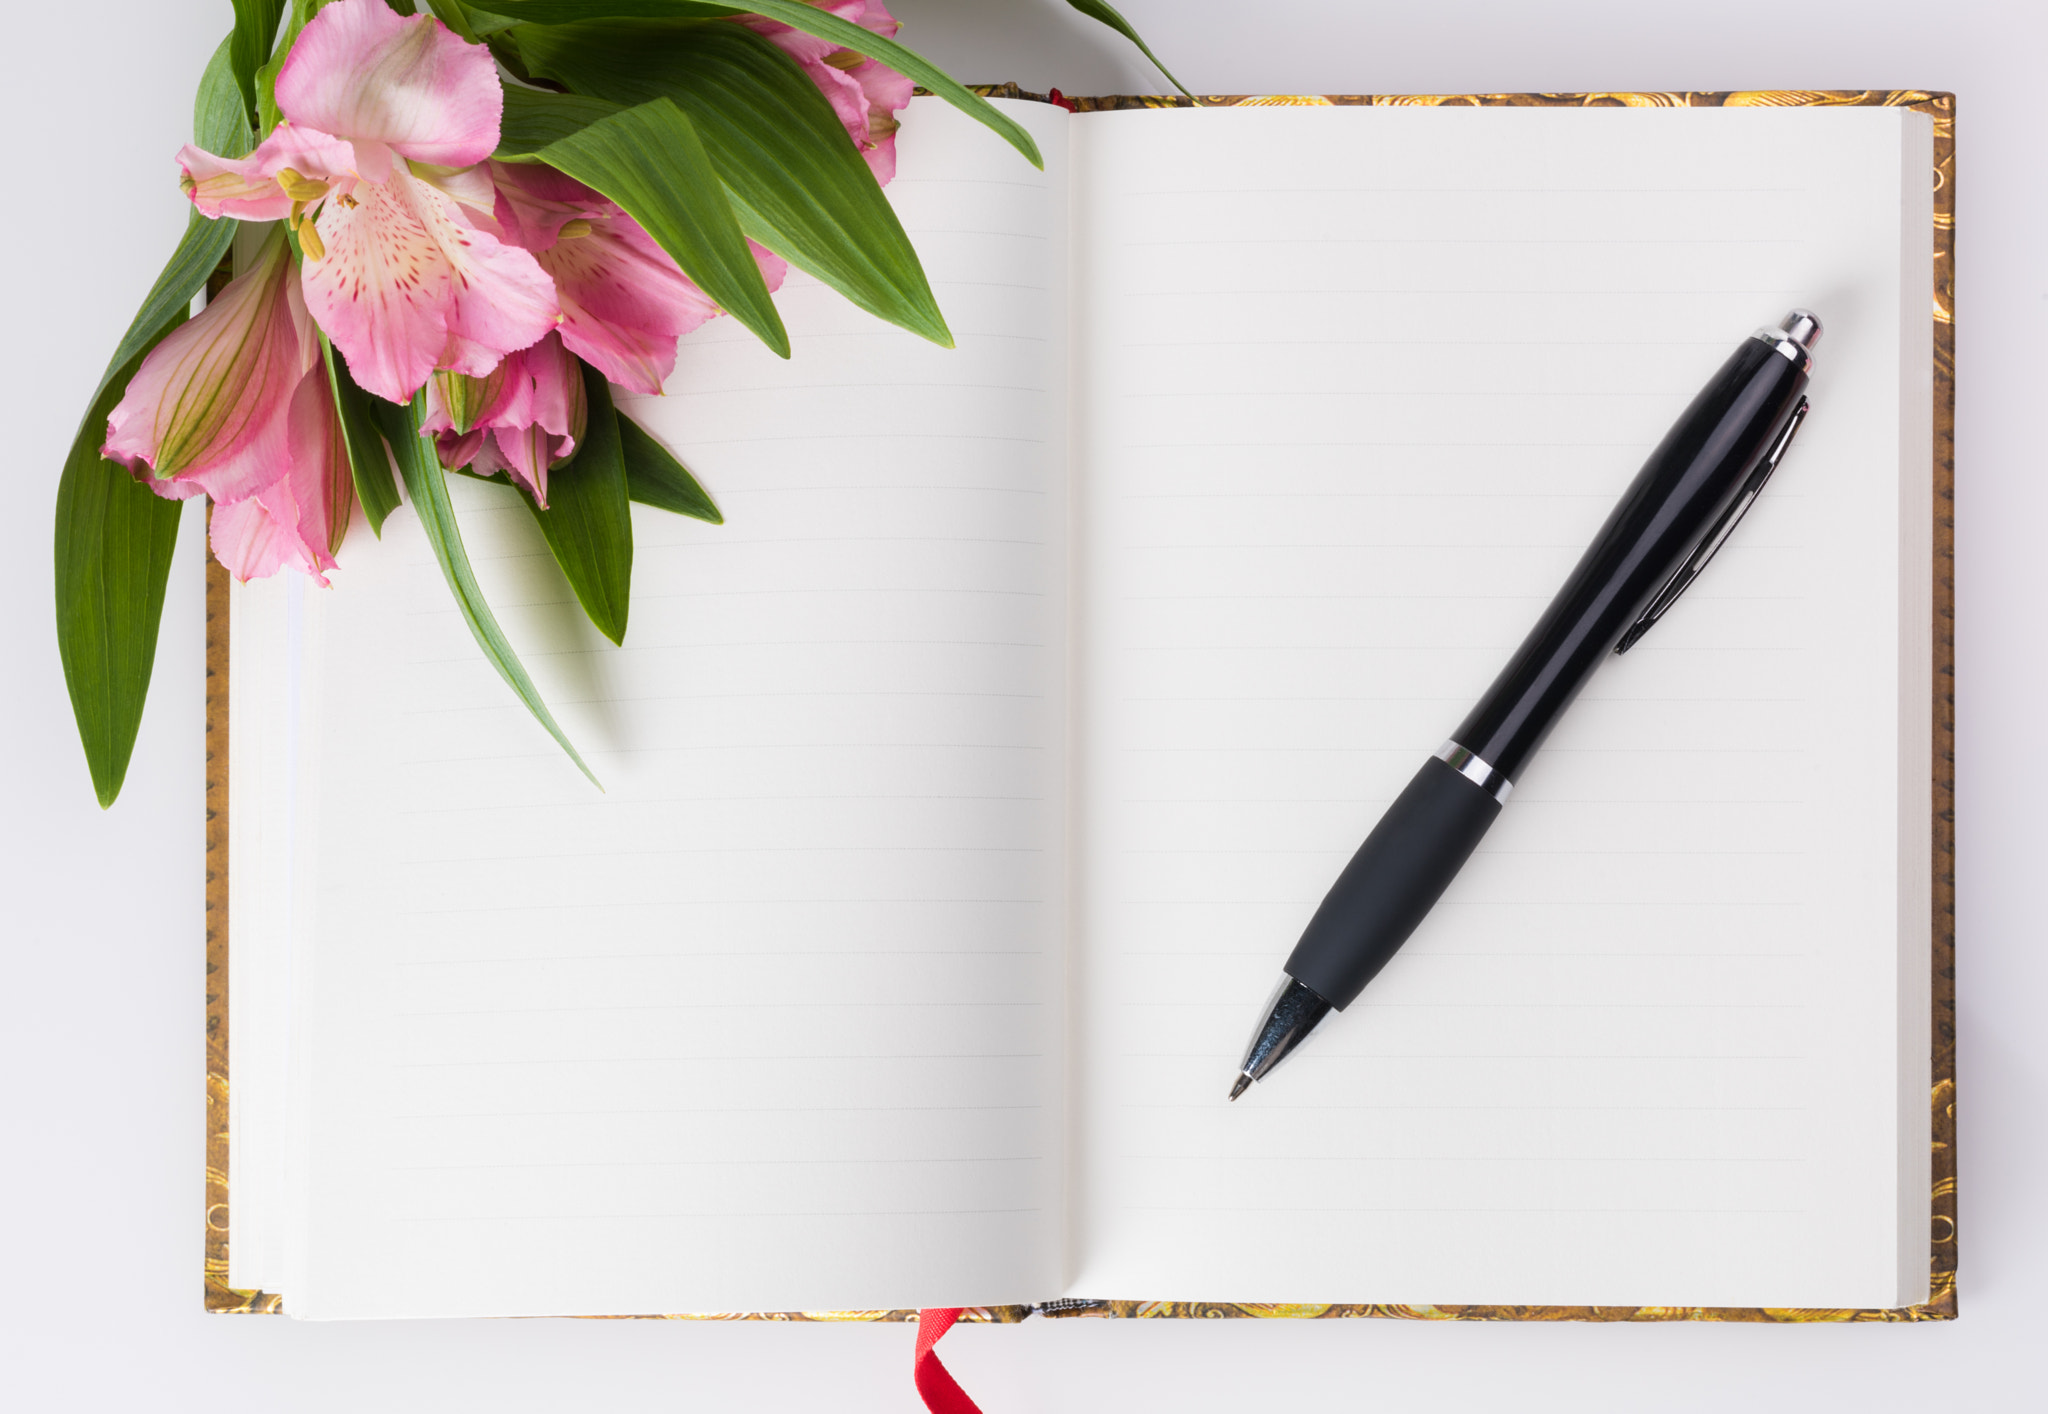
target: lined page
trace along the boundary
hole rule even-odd
[[[1892,110],[1263,109],[1092,114],[1074,123],[1080,666],[1078,1205],[1069,1291],[1084,1297],[1300,1302],[1887,1306],[1925,1292],[1925,1040],[1926,911],[1927,567],[1926,118]],[[1234,1106],[1224,1100],[1260,1004],[1318,901],[1381,812],[1502,667],[1663,432],[1742,337],[1798,304],[1822,314],[1813,414],[1778,478],[1707,574],[1640,645],[1605,667],[1526,774],[1480,851],[1402,955],[1297,1057]]]
[[[309,1061],[300,1087],[303,1217],[287,1262],[287,1309],[314,1317],[657,1312],[1002,1303],[1038,1299],[1056,1286],[1061,1207],[1062,814],[1064,683],[1064,112],[1015,104],[1048,158],[1042,174],[952,109],[920,99],[905,116],[892,200],[916,243],[959,346],[947,352],[889,328],[797,273],[779,296],[797,354],[785,364],[727,320],[689,336],[667,396],[623,406],[692,466],[726,514],[721,528],[637,507],[630,634],[614,649],[585,623],[524,509],[505,491],[456,479],[456,510],[479,577],[513,644],[605,789],[586,783],[480,658],[410,513],[351,543],[334,591],[309,596],[306,650],[311,759],[302,771],[298,870],[315,903],[303,985]]]

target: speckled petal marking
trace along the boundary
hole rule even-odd
[[[438,365],[478,377],[489,373],[505,353],[532,344],[554,326],[557,310],[552,283],[530,255],[473,227],[450,198],[412,177],[400,165],[387,183],[359,185],[352,199],[328,201],[317,223],[326,258],[305,265],[304,286],[308,309],[345,356],[362,387],[393,402],[407,401]]]

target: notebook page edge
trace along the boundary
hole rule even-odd
[[[1901,502],[1900,549],[1901,699],[1898,772],[1900,803],[1899,890],[1898,1117],[1898,1307],[1918,1306],[1930,1299],[1931,1273],[1926,1251],[1928,1204],[1933,1167],[1930,1143],[1929,1067],[1933,1052],[1932,977],[1934,810],[1930,747],[1934,739],[1935,640],[1933,332],[1928,310],[1921,305],[1921,272],[1932,265],[1934,125],[1929,114],[1901,112],[1901,253],[1900,468]]]

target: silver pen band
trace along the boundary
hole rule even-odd
[[[1778,353],[1805,371],[1811,372],[1812,358],[1809,350],[1784,335],[1782,331],[1774,329],[1759,329],[1752,337],[1768,344]]]
[[[1448,740],[1434,752],[1435,759],[1443,761],[1504,805],[1513,789],[1513,782],[1489,763],[1453,740]]]
[[[1778,326],[1760,329],[1752,336],[1770,345],[1778,352],[1803,370],[1810,372],[1812,364],[1811,347],[1821,334],[1821,323],[1810,311],[1795,309],[1787,314]]]

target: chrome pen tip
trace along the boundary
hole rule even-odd
[[[1824,331],[1821,322],[1811,311],[1802,308],[1792,310],[1780,321],[1779,328],[1787,338],[1809,352]]]
[[[1235,1082],[1229,1094],[1229,1100],[1234,1101],[1252,1085],[1253,1079],[1250,1075],[1241,1073]]]

